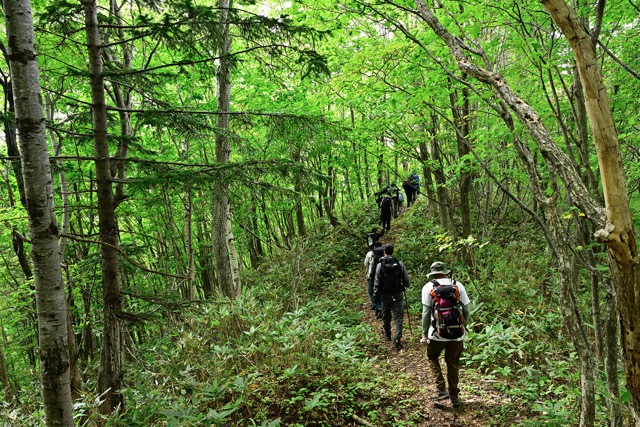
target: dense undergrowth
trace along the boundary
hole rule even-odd
[[[244,270],[244,289],[238,300],[213,300],[161,311],[144,325],[144,332],[129,342],[126,384],[127,410],[115,418],[101,419],[95,410],[99,398],[88,393],[79,398],[76,408],[77,425],[146,426],[192,426],[205,425],[236,426],[333,426],[349,424],[354,414],[381,425],[416,425],[415,419],[388,421],[393,402],[405,397],[409,383],[402,378],[386,375],[378,358],[371,355],[371,345],[379,339],[379,333],[364,322],[362,260],[366,250],[363,236],[374,224],[375,210],[362,206],[345,213],[343,223],[337,230],[320,223],[293,249],[272,254],[258,271]],[[408,291],[409,309],[414,313],[421,312],[420,293],[430,263],[437,259],[452,265],[457,279],[465,284],[473,301],[473,321],[464,362],[468,375],[480,377],[523,404],[520,410],[534,414],[524,425],[575,425],[580,396],[578,362],[563,332],[555,298],[552,266],[542,241],[529,238],[538,234],[524,227],[517,236],[499,236],[456,241],[429,222],[425,204],[417,203],[386,238],[396,243],[396,253],[409,269],[414,284]],[[5,408],[5,425],[40,425],[43,418],[34,375],[32,383],[22,386],[31,390],[19,408]],[[605,387],[599,383],[598,417],[602,423],[606,417]],[[486,425],[505,425],[510,409],[493,416]],[[463,265],[463,250],[474,261],[471,267]]]

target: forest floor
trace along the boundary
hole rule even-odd
[[[382,321],[376,318],[367,300],[362,309],[367,311],[366,320],[378,333],[379,341],[371,351],[381,362],[382,369],[386,369],[393,378],[403,379],[408,393],[401,402],[396,403],[395,412],[399,418],[405,421],[412,419],[417,427],[455,427],[516,426],[532,416],[521,404],[498,389],[494,381],[484,380],[481,373],[462,366],[460,376],[460,384],[462,405],[458,408],[453,408],[449,399],[437,402],[430,400],[435,394],[435,388],[426,357],[426,346],[419,342],[421,313],[410,313],[412,329],[408,327],[407,316],[405,311],[403,350],[396,351],[392,343],[384,338],[382,330]],[[443,371],[446,367],[442,359]]]
[[[463,365],[460,374],[460,384],[462,405],[458,408],[453,408],[449,399],[435,402],[431,399],[435,394],[435,384],[429,368],[426,356],[426,346],[419,342],[421,333],[421,312],[405,312],[403,340],[403,350],[396,351],[392,341],[388,341],[384,338],[381,319],[377,319],[371,307],[364,279],[364,271],[358,271],[354,279],[360,282],[365,301],[362,308],[365,312],[365,320],[378,334],[379,340],[371,351],[371,356],[379,358],[382,369],[386,369],[392,377],[402,379],[407,394],[401,402],[395,402],[394,418],[406,422],[412,420],[414,425],[421,427],[447,427],[514,426],[522,425],[523,421],[535,419],[535,414],[530,413],[528,407],[500,390],[495,380],[487,380],[483,374]],[[392,229],[384,243],[402,244],[394,241],[394,232],[402,227],[401,216],[392,223]],[[427,278],[412,277],[412,286],[422,288]],[[441,357],[441,363],[446,376],[446,366]]]

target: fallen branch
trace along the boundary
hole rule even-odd
[[[368,421],[354,414],[353,413],[352,417],[357,423],[368,427],[375,427],[375,425]]]

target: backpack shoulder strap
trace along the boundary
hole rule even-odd
[[[455,279],[452,279],[452,286],[454,287],[454,291],[457,303],[461,303],[459,288],[459,287]]]
[[[436,279],[433,279],[430,281],[433,285],[430,291],[430,295],[431,295],[434,302],[437,303],[439,299],[435,291],[438,286],[440,286],[439,281],[438,283]]]

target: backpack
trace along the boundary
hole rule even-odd
[[[390,197],[384,197],[382,200],[380,205],[381,209],[385,210],[389,210],[391,207],[391,201],[392,201]]]
[[[405,288],[403,284],[404,276],[402,268],[398,260],[389,256],[383,258],[379,261],[381,268],[379,280],[379,289],[381,294],[394,294],[403,292]]]
[[[434,302],[434,320],[432,324],[439,336],[446,339],[453,339],[462,337],[464,333],[464,320],[459,290],[458,286],[454,280],[452,285],[441,285],[436,280],[432,280],[433,286],[430,293]]]
[[[367,245],[372,248],[377,237],[377,233],[370,232],[372,233],[367,233]]]
[[[375,278],[375,274],[377,266],[380,260],[384,255],[384,250],[383,246],[378,248],[374,248],[373,251],[373,256],[371,261],[369,273],[368,278]]]

